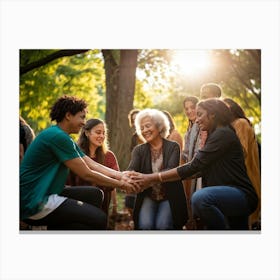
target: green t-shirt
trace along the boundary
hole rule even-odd
[[[21,220],[39,212],[47,201],[50,194],[60,194],[63,189],[69,170],[64,164],[65,161],[79,157],[83,157],[85,155],[79,148],[70,136],[56,125],[41,132],[34,140],[29,147],[20,165],[20,210]]]

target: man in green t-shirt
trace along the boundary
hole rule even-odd
[[[47,225],[49,229],[63,230],[67,229],[72,230],[83,230],[106,229],[106,215],[100,208],[103,198],[103,192],[97,188],[91,186],[87,187],[71,187],[65,188],[64,185],[68,175],[69,169],[85,180],[97,185],[113,187],[117,187],[129,192],[137,192],[138,186],[131,183],[130,179],[121,172],[106,167],[92,160],[84,154],[70,136],[73,133],[78,133],[85,123],[87,103],[83,100],[68,96],[63,96],[56,101],[51,110],[50,115],[52,121],[56,121],[57,124],[50,127],[41,132],[34,140],[29,147],[21,163],[20,170],[20,215],[21,219],[32,225]]]

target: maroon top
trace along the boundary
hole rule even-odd
[[[111,192],[114,188],[99,186],[96,185],[81,178],[75,174],[71,171],[70,172],[66,182],[66,185],[75,186],[96,186],[103,190],[104,194],[104,199],[102,207],[103,211],[108,214],[109,207],[111,198]],[[104,158],[104,163],[103,165],[112,169],[119,171],[119,166],[116,158],[113,152],[109,150],[108,150]],[[96,159],[92,157],[92,160],[96,161]]]

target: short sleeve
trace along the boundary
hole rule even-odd
[[[54,136],[51,140],[50,146],[52,151],[59,160],[59,161],[63,162],[72,159],[85,156],[85,155],[80,149],[76,143],[75,143],[71,137],[66,134],[63,133],[59,133]]]
[[[118,162],[113,152],[111,151],[107,151],[107,153],[105,155],[105,160],[104,165],[112,169],[119,171],[119,167]]]

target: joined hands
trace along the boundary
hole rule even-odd
[[[143,191],[150,186],[151,182],[151,181],[148,177],[149,174],[144,174],[134,171],[123,171],[121,181],[123,181],[123,186],[126,188],[124,188],[127,193],[138,193]]]

